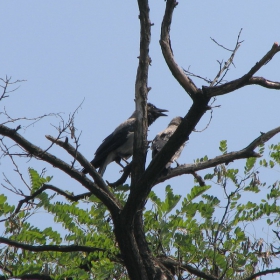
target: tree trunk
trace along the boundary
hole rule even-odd
[[[123,259],[130,279],[135,280],[173,280],[175,279],[170,271],[158,260],[152,255],[149,249],[144,233],[143,226],[142,213],[138,212],[140,213],[135,216],[134,224],[132,225],[127,224],[126,220],[120,214],[115,225],[115,234],[121,253]]]

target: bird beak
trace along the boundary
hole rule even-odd
[[[160,116],[168,116],[162,112],[170,112],[168,110],[162,109],[157,108],[156,111],[157,109],[157,114]]]

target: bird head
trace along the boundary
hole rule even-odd
[[[163,116],[168,116],[162,112],[168,112],[168,110],[158,108],[152,104],[151,103],[147,103],[147,107],[148,123],[149,127],[158,117]]]
[[[168,126],[173,126],[171,125],[179,126],[181,123],[183,119],[183,118],[179,116],[174,118],[173,118],[170,122]]]

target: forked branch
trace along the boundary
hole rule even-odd
[[[46,162],[63,171],[71,177],[78,181],[80,183],[86,188],[93,194],[103,202],[112,213],[118,213],[121,207],[118,201],[113,194],[106,189],[93,182],[80,172],[74,169],[68,164],[62,160],[47,152],[37,146],[33,144],[23,137],[18,133],[17,134],[17,129],[11,129],[3,125],[0,125],[0,134],[9,138],[19,145],[31,155],[29,156],[34,156]]]
[[[99,187],[100,186],[103,189],[109,193],[110,191],[106,184],[100,175],[95,169],[80,152],[78,152],[76,148],[69,144],[68,139],[67,137],[65,140],[66,141],[62,141],[49,135],[44,136],[50,141],[55,144],[56,144],[64,149],[84,167],[89,173],[95,181]]]
[[[222,85],[217,86],[213,87],[208,87],[204,86],[202,89],[204,94],[209,97],[215,97],[213,96],[223,95],[238,89],[245,86],[253,84],[257,84],[268,88],[275,89],[280,89],[280,83],[278,82],[272,82],[263,78],[255,77],[252,76],[261,68],[265,65],[272,59],[274,55],[280,51],[280,47],[278,43],[274,43],[271,49],[251,68],[249,72],[244,75],[240,78],[224,84]]]

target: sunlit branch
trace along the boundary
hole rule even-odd
[[[156,181],[155,185],[166,180],[180,175],[187,174],[192,174],[197,171],[207,169],[216,166],[220,164],[227,164],[234,161],[234,160],[250,158],[251,157],[261,157],[261,155],[253,151],[255,148],[271,139],[275,135],[280,132],[280,127],[276,128],[265,133],[263,133],[245,148],[239,151],[229,153],[221,155],[209,160],[192,164],[185,164],[169,170],[167,174],[161,177]]]
[[[173,52],[171,46],[170,34],[170,30],[172,19],[173,12],[178,3],[174,0],[167,0],[165,14],[162,22],[160,43],[163,55],[168,66],[171,72],[175,78],[188,94],[189,94],[192,99],[198,91],[198,89],[190,78],[185,74],[183,68],[179,67],[174,58]]]
[[[272,269],[261,271],[250,276],[243,279],[244,280],[251,280],[258,279],[259,276],[270,274],[276,273],[280,273],[280,268],[275,268],[277,269]]]
[[[219,278],[209,275],[200,270],[195,268],[192,266],[187,264],[183,264],[171,258],[165,257],[164,258],[160,258],[160,260],[165,266],[170,267],[177,267],[199,277],[203,279],[210,280],[218,280]]]
[[[264,77],[254,77],[250,78],[250,79],[248,83],[248,85],[253,85],[253,84],[262,86],[267,88],[272,89],[280,90],[280,82],[271,81],[263,78]]]

